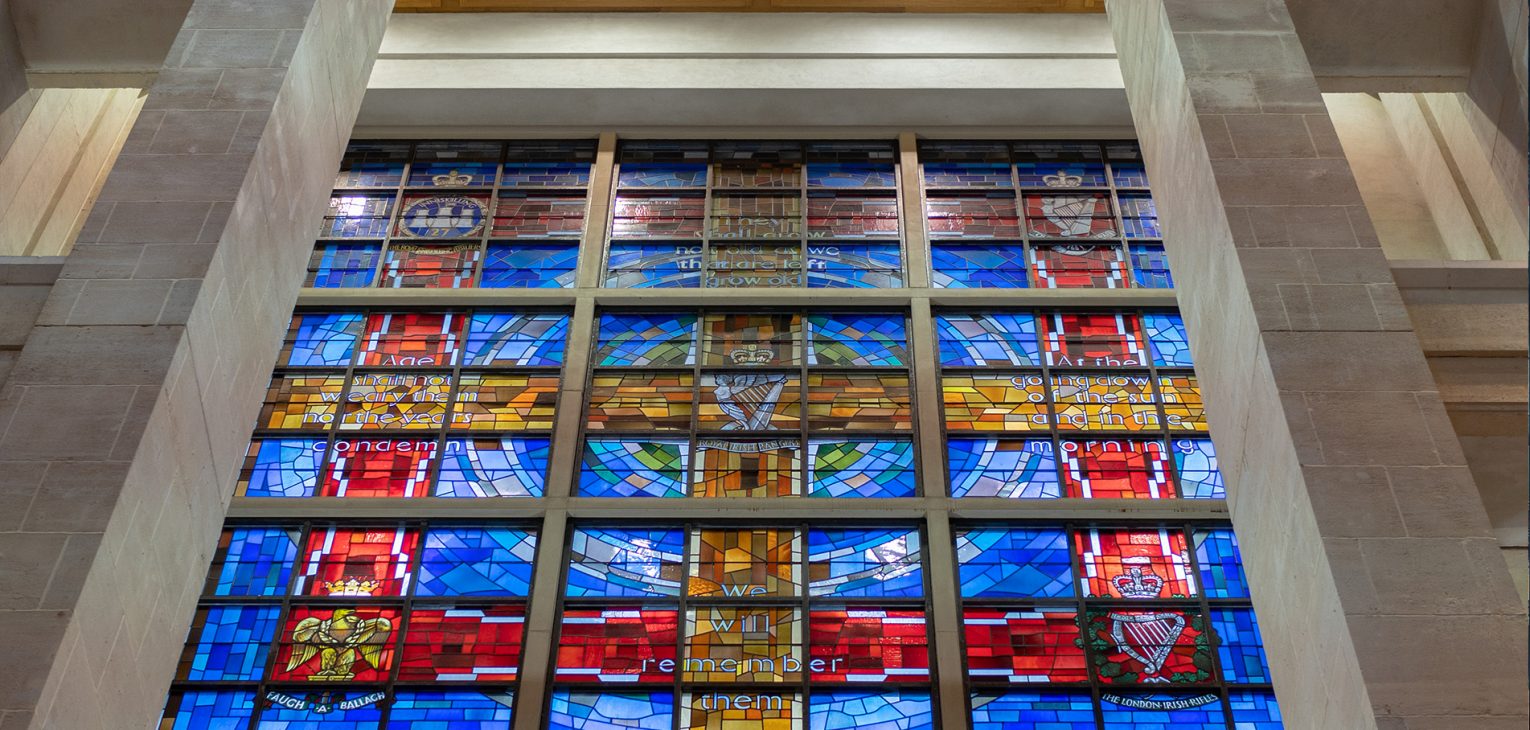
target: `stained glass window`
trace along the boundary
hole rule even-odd
[[[1034,499],[1063,497],[1063,492],[1058,477],[1054,445],[1049,439],[950,439],[947,446],[951,497],[992,497]]]
[[[1080,636],[1079,619],[1075,608],[1064,607],[1040,607],[1022,610],[967,608],[962,617],[969,677],[1014,683],[1081,683],[1088,681],[1088,666]]]
[[[972,598],[993,597],[1061,597],[1074,595],[1073,571],[1066,532],[1058,528],[980,528],[958,532],[955,538],[961,596]]]
[[[191,690],[172,693],[158,730],[239,730],[245,728],[254,711],[255,693],[248,690]]]
[[[708,143],[632,141],[624,143],[618,153],[617,188],[610,228],[611,244],[607,261],[606,287],[800,288],[805,287],[861,288],[902,286],[900,236],[894,150],[886,143],[719,142]]]
[[[507,692],[440,691],[428,690],[399,690],[389,709],[387,730],[500,730],[509,726],[512,717],[513,695]]]
[[[277,596],[285,594],[298,551],[297,531],[279,527],[259,528],[239,527],[226,530],[222,534],[208,579],[216,582],[208,586],[210,594],[224,596]]]
[[[609,693],[565,690],[553,691],[548,722],[549,730],[671,730],[675,711],[675,700],[673,692]]]
[[[414,594],[422,596],[524,596],[529,594],[536,544],[536,536],[526,531],[504,528],[461,527],[440,527],[426,531],[419,567],[419,580]]]
[[[680,592],[683,556],[685,547],[684,532],[671,529],[604,529],[580,528],[573,533],[566,593],[570,597],[619,597],[678,596]]]
[[[973,730],[1097,730],[1093,705],[1088,692],[1046,691],[975,692],[971,698]]]
[[[873,691],[851,690],[830,690],[817,692],[812,695],[809,711],[809,730],[934,730],[931,696],[926,692],[914,690],[885,690]]]

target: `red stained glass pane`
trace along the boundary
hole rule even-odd
[[[479,260],[480,252],[477,245],[457,246],[441,246],[393,244],[388,247],[382,286],[386,288],[462,288],[475,286],[474,270]]]
[[[1043,288],[1126,288],[1129,284],[1123,250],[1117,245],[1058,244],[1054,245],[1036,245],[1031,248],[1031,268],[1034,273],[1036,286]]]
[[[271,678],[277,681],[342,682],[386,682],[393,662],[395,635],[401,624],[399,609],[379,607],[300,607],[292,608],[282,631]]]
[[[1168,529],[1146,530],[1096,530],[1081,530],[1076,535],[1088,596],[1135,599],[1148,599],[1195,595],[1196,590],[1194,578],[1189,569],[1185,538],[1181,531]]]
[[[1062,441],[1063,481],[1068,498],[1129,498],[1158,499],[1175,497],[1169,475],[1168,459],[1161,443],[1155,441],[1089,440],[1089,441]]]
[[[1082,194],[1026,196],[1024,208],[1030,235],[1035,238],[1074,239],[1100,239],[1116,237],[1117,233],[1108,196],[1104,194]]]
[[[1088,629],[1096,672],[1103,683],[1122,683],[1170,682],[1184,684],[1207,683],[1213,678],[1210,646],[1205,617],[1198,612],[1167,611],[1115,611],[1090,613]]]
[[[585,213],[585,199],[583,195],[568,196],[516,193],[502,193],[495,209],[491,237],[562,237],[577,238],[583,232]]]
[[[638,607],[614,607],[602,609],[572,609],[564,611],[557,654],[556,675],[559,680],[582,680],[608,682],[672,682],[676,666],[677,612],[673,610],[651,610]]]
[[[332,527],[317,527],[310,533],[301,564],[303,568],[293,589],[297,595],[370,597],[402,595],[409,578],[409,564],[419,540],[419,532],[402,528],[349,529]]]
[[[518,606],[505,607],[417,608],[411,612],[405,637],[398,679],[402,681],[506,681],[515,680],[524,637],[524,609]]]
[[[428,497],[431,468],[436,459],[437,444],[433,441],[405,440],[362,440],[340,439],[335,442],[333,456],[326,470],[320,496],[339,497]]]
[[[1055,312],[1037,317],[1043,353],[1050,366],[1086,367],[1146,366],[1147,360],[1140,318],[1135,314],[1111,313]]]
[[[812,680],[835,682],[877,682],[928,679],[930,662],[926,621],[922,611],[844,609],[840,610],[815,610],[810,613],[810,638],[811,648],[808,666]]]
[[[969,675],[975,679],[1000,679],[1015,683],[1087,682],[1087,664],[1075,611],[1062,608],[1040,608],[1013,610],[972,608],[964,611],[964,631]]]
[[[388,366],[446,366],[455,364],[460,343],[460,333],[463,317],[450,313],[383,313],[369,315],[367,319],[361,364]]]

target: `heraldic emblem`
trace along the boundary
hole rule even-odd
[[[348,681],[355,678],[354,666],[358,660],[375,669],[383,669],[380,664],[385,643],[393,628],[392,622],[384,617],[366,619],[359,617],[353,609],[341,608],[333,611],[327,619],[313,616],[300,620],[292,633],[293,646],[287,667],[288,673],[319,655],[321,668],[307,678],[311,681]]]
[[[400,229],[404,236],[415,238],[433,238],[438,239],[474,237],[481,233],[486,217],[483,202],[472,197],[456,196],[437,196],[418,200],[408,204],[401,214]]]
[[[733,422],[724,426],[724,430],[772,430],[771,420],[788,378],[785,374],[724,374],[715,375],[715,394],[719,407]]]
[[[1113,611],[1108,614],[1110,636],[1118,651],[1143,664],[1143,681],[1169,681],[1157,676],[1185,629],[1186,621],[1184,615],[1167,612],[1129,612]],[[1159,597],[1164,585],[1164,580],[1152,572],[1150,560],[1145,557],[1128,557],[1121,560],[1127,571],[1111,580],[1112,584],[1124,599],[1151,599]]]

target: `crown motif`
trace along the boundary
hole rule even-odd
[[[380,588],[380,582],[372,579],[359,580],[355,576],[339,581],[324,581],[324,588],[328,595],[333,596],[358,597],[369,597]]]
[[[1047,187],[1058,188],[1072,188],[1081,186],[1083,182],[1082,176],[1069,174],[1064,170],[1058,170],[1056,174],[1044,176],[1043,181]]]
[[[433,185],[437,187],[465,187],[471,184],[473,177],[467,174],[463,174],[454,169],[448,173],[432,176]]]
[[[733,364],[738,365],[767,364],[773,359],[773,351],[768,348],[735,348],[729,353],[729,357]]]
[[[1126,558],[1121,561],[1127,568],[1127,572],[1116,577],[1111,581],[1123,598],[1137,599],[1158,597],[1164,585],[1164,580],[1153,573],[1149,561],[1145,558]]]

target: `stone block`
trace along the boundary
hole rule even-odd
[[[1302,474],[1318,525],[1323,535],[1328,538],[1401,537],[1406,535],[1404,523],[1392,493],[1386,470],[1380,467],[1337,467],[1307,466],[1302,469]]]
[[[136,243],[124,244],[82,243],[75,246],[61,275],[61,279],[130,279],[137,267],[142,251],[141,245]]]
[[[70,617],[68,612],[48,610],[30,610],[26,611],[0,611],[0,636],[5,636],[9,655],[13,657],[52,657],[63,637]],[[36,671],[36,666],[29,662],[7,660],[0,663],[0,708],[25,710],[31,708],[41,694],[48,673]]]
[[[83,289],[77,294],[65,322],[70,325],[151,325],[159,321],[174,282],[170,280],[135,279],[129,280],[95,279],[86,281]]]
[[[134,271],[134,278],[163,279],[184,279],[199,278],[204,275],[216,250],[215,246],[204,244],[150,244],[142,247],[142,256],[137,267]]]
[[[1213,160],[1212,165],[1218,190],[1226,205],[1272,206],[1327,206],[1358,205],[1362,202],[1346,161],[1341,159],[1240,159],[1233,160]]]
[[[1524,681],[1526,633],[1524,616],[1480,616],[1351,616],[1348,622],[1373,706],[1378,716],[1465,716],[1481,714],[1513,715],[1525,713]],[[1474,637],[1476,641],[1463,641],[1461,637]]]
[[[131,385],[160,383],[164,377],[181,336],[181,329],[171,327],[136,327],[93,326],[89,327],[37,327],[12,376],[17,384],[76,385]],[[89,374],[82,379],[80,368]]]
[[[1292,330],[1361,331],[1373,331],[1382,329],[1382,322],[1374,306],[1370,287],[1363,285],[1278,285],[1278,291]]]
[[[196,31],[181,63],[182,68],[230,69],[269,68],[281,37],[281,30],[245,29],[232,30],[204,29]]]
[[[5,430],[0,433],[0,452],[15,460],[100,460],[108,457],[136,390],[135,386],[53,386],[43,385],[22,387],[8,385],[0,398],[0,422]]]
[[[68,610],[74,607],[79,597],[81,588],[97,557],[102,535],[91,533],[69,535],[69,536],[40,607],[46,609]]]
[[[282,28],[301,29],[307,21],[316,0],[223,0],[216,3],[195,3],[187,16],[184,28],[203,29],[276,29]]]
[[[1435,385],[1416,340],[1410,333],[1349,331],[1345,332],[1265,332],[1264,336],[1274,376],[1281,389],[1296,391],[1349,391],[1353,390],[1426,391],[1434,389]]]
[[[149,147],[149,152],[155,154],[203,154],[227,152],[241,118],[241,113],[233,111],[203,110],[173,110],[165,112],[157,133]]]
[[[18,611],[38,609],[67,541],[67,535],[19,533],[0,533],[0,611]]]
[[[210,100],[210,108],[222,110],[265,111],[271,109],[286,78],[285,69],[231,69],[224,72],[221,80]]]
[[[201,69],[163,68],[158,74],[143,105],[143,111],[150,112],[169,109],[207,109],[223,75],[222,69]],[[139,123],[153,123],[152,117],[146,122]]]
[[[1310,158],[1316,156],[1316,150],[1308,131],[1307,118],[1301,115],[1279,114],[1259,114],[1237,115],[1224,115],[1224,119],[1236,157],[1245,159],[1256,158]]]
[[[1358,247],[1357,240],[1348,209],[1342,206],[1317,205],[1311,206],[1275,206],[1250,203],[1246,210],[1255,239],[1260,247],[1343,248]]]
[[[52,287],[47,285],[0,285],[0,317],[0,346],[16,347],[24,343],[46,302]]]
[[[69,461],[52,464],[34,499],[32,508],[22,529],[29,532],[46,532],[97,533],[104,530],[116,504],[121,483],[129,468],[128,462],[112,461]]]
[[[116,202],[230,202],[237,194],[246,174],[249,156],[242,154],[204,154],[200,155],[122,155],[100,193],[101,199]]]
[[[1325,465],[1378,465],[1425,466],[1441,464],[1441,456],[1427,426],[1427,415],[1412,392],[1306,392],[1305,400]]]
[[[1360,542],[1371,584],[1381,605],[1387,613],[1405,615],[1512,614],[1520,610],[1518,598],[1508,580],[1494,541],[1489,538],[1466,540],[1451,538],[1368,538]],[[1474,542],[1491,547],[1492,552],[1486,554],[1471,547]]]

